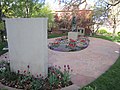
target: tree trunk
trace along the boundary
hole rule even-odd
[[[26,18],[30,17],[29,16],[29,12],[28,5],[28,0],[26,0]]]
[[[116,21],[115,16],[114,14],[113,21],[114,22],[113,29],[113,33],[112,36],[114,40],[116,29]]]

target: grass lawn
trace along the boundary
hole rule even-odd
[[[86,87],[90,87],[89,86],[93,88],[94,89],[86,89],[85,87],[83,88],[79,90],[119,90],[120,90],[120,57],[119,57],[115,64],[107,71],[97,79],[88,85]],[[96,86],[96,89],[95,88]]]
[[[54,38],[58,37],[65,36],[68,34],[66,33],[62,34],[48,34],[48,38]]]
[[[113,66],[109,67],[111,68],[103,74],[97,79],[88,85],[84,87],[81,89],[79,90],[120,90],[120,55],[118,59],[116,62]],[[120,37],[115,37],[114,39],[110,36],[100,36],[96,35],[93,37],[100,38],[111,41],[115,41],[120,42]]]
[[[107,40],[115,42],[120,42],[120,37],[116,36],[113,38],[112,37],[112,36],[105,35],[107,36],[99,35],[94,35],[93,37],[97,38],[101,38]]]

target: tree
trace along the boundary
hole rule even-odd
[[[119,14],[120,10],[120,0],[110,0],[106,2],[106,0],[97,0],[94,8],[94,20],[100,22],[97,24],[101,23],[102,24],[106,19],[109,23],[111,27],[112,25],[113,31],[113,37],[114,37],[116,30],[116,28],[120,23],[119,24],[120,21],[118,17],[120,16],[120,12]]]
[[[107,16],[108,18],[108,11],[106,10],[107,8],[107,4],[103,1],[105,0],[96,0],[96,1],[93,7],[93,21],[95,26],[96,24],[96,28],[94,28],[96,33],[99,27],[99,25],[102,25],[106,19]]]
[[[0,14],[1,18],[0,25],[0,30],[3,30],[4,29],[4,25],[2,21],[2,17],[13,18],[24,18],[39,17],[46,17],[48,18],[48,22],[51,23],[53,21],[53,17],[52,10],[49,9],[49,6],[44,4],[45,2],[45,0],[1,0],[0,3]]]
[[[60,11],[63,12],[59,18],[58,18],[57,14],[55,17],[55,21],[58,25],[60,27],[65,28],[69,30],[70,30],[71,26],[72,28],[72,23],[71,23],[74,16],[76,18],[76,22],[75,28],[78,28],[76,26],[83,27],[85,28],[87,26],[91,26],[93,22],[92,21],[92,10],[85,9],[87,8],[87,1],[85,0],[69,0],[67,3],[67,0],[66,1],[65,3],[65,0],[63,0],[64,2],[63,3],[65,4],[62,10]],[[79,8],[84,4],[85,4],[82,10]]]
[[[120,25],[120,17],[119,19],[120,15],[120,0],[110,0],[109,2],[105,2],[108,4],[109,8],[108,7],[109,13],[109,19],[113,28],[113,38],[114,38],[116,31],[117,26]]]

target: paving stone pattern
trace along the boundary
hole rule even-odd
[[[101,39],[89,37],[90,41],[90,42],[89,46],[85,49],[80,51],[72,52],[63,52],[55,51],[48,49],[49,54],[48,55],[48,60],[49,66],[54,65],[55,67],[55,65],[63,67],[65,65],[70,65],[71,69],[73,69],[73,72],[71,74],[71,79],[74,84],[78,86],[82,87],[88,84],[93,81],[97,78],[107,70],[109,69],[111,65],[113,65],[119,56],[120,43],[119,45],[113,42]],[[0,57],[0,60],[9,60],[9,57],[8,52]],[[48,42],[51,42],[55,40],[56,39],[49,39]],[[6,57],[8,58],[5,58]]]

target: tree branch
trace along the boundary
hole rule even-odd
[[[110,3],[106,2],[108,5],[115,6],[120,3],[120,0],[115,3]]]

